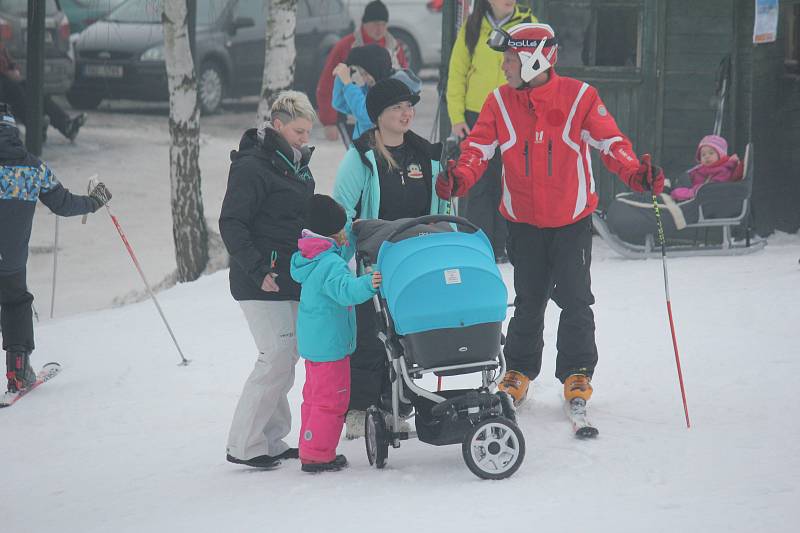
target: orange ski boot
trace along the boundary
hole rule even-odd
[[[505,374],[501,382],[498,386],[498,390],[507,394],[512,398],[515,407],[523,403],[526,398],[529,387],[531,381],[528,377],[521,373],[513,370],[509,370]]]
[[[564,382],[564,396],[566,401],[569,402],[576,398],[580,398],[587,402],[590,399],[593,391],[589,377],[583,374],[573,374],[568,376]]]

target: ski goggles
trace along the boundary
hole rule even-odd
[[[507,32],[501,28],[496,28],[491,31],[487,40],[487,45],[492,49],[499,52],[503,52],[508,49],[527,48],[536,49],[543,44],[543,49],[557,45],[557,37],[542,39],[515,39]]]

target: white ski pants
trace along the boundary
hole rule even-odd
[[[228,439],[227,453],[239,459],[246,460],[262,455],[277,456],[288,449],[289,445],[283,440],[291,429],[291,416],[287,395],[294,383],[295,367],[298,357],[296,338],[296,322],[298,310],[298,301],[264,301],[250,300],[238,302],[244,313],[259,353],[253,370],[244,385],[243,390],[235,411]]]

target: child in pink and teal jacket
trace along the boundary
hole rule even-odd
[[[714,182],[727,182],[741,179],[743,167],[736,153],[728,157],[727,152],[728,146],[725,139],[716,135],[707,135],[700,141],[696,153],[696,159],[699,164],[689,170],[692,187],[681,187],[673,189],[671,193],[672,198],[677,201],[682,201],[694,198],[700,187],[707,183]]]
[[[302,285],[297,322],[298,353],[305,359],[306,379],[303,389],[299,451],[302,470],[308,472],[336,471],[348,465],[344,455],[336,455],[336,448],[339,441],[350,396],[350,375],[349,356],[355,348],[356,332],[355,306],[373,298],[382,282],[379,272],[356,277],[350,270],[346,262],[353,256],[354,250],[348,239],[349,227],[345,210],[329,196],[315,194],[309,202],[304,230],[298,242],[298,251],[292,256],[290,272],[293,279]]]

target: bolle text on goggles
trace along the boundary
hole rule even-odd
[[[501,28],[496,28],[491,31],[486,44],[492,49],[499,52],[503,52],[510,48],[537,48],[544,43],[543,48],[547,48],[557,44],[557,38],[539,39],[526,39],[522,38],[518,39],[513,38],[510,34]]]

